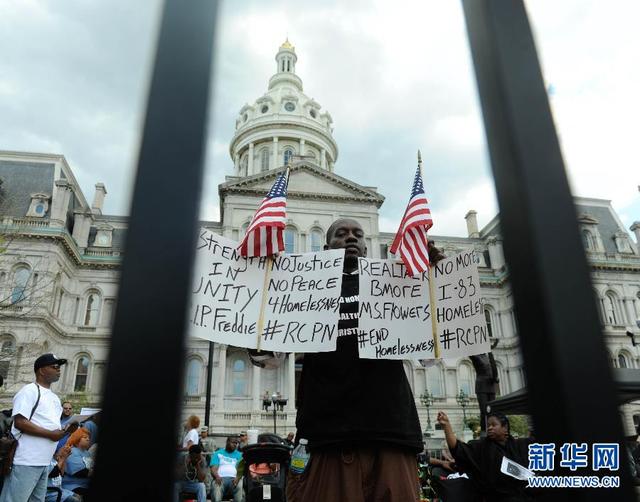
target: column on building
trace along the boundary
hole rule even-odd
[[[254,171],[254,143],[250,143],[249,145],[248,160],[248,175],[252,175],[255,174]]]
[[[320,159],[320,163],[322,168],[325,169],[327,168],[326,157],[326,149],[322,147],[321,152]]]
[[[623,299],[627,321],[627,325],[631,325],[636,327],[636,317],[634,311],[633,301],[634,301],[632,297],[628,297]]]
[[[522,383],[520,377],[519,368],[515,367],[511,367],[509,371],[509,380],[510,388],[514,391],[518,390],[522,387]]]
[[[252,368],[253,373],[252,388],[253,411],[261,410],[262,406],[261,383],[261,367],[253,365]]]
[[[278,137],[273,137],[273,145],[272,164],[271,169],[276,169],[278,166]]]
[[[220,412],[224,409],[224,401],[226,385],[225,378],[226,380],[226,369],[227,349],[227,345],[223,344],[218,344],[219,349],[218,352],[218,382],[216,387],[218,391],[216,398],[216,410]]]
[[[300,156],[304,156],[305,154],[306,149],[305,148],[306,144],[304,139],[300,139],[299,148]]]
[[[287,369],[288,367],[287,378],[287,394],[288,401],[287,406],[288,410],[293,411],[295,410],[295,353],[290,353],[288,357],[288,362]]]
[[[498,328],[501,333],[501,336],[506,338],[512,336],[511,330],[506,328],[505,316],[505,312],[501,311],[497,313],[498,317],[498,322],[499,326]],[[497,336],[496,332],[493,336]]]
[[[491,264],[493,269],[501,269],[504,265],[504,258],[500,242],[495,236],[491,236],[487,241]]]
[[[235,174],[239,175],[240,173],[240,157],[238,153],[236,152],[234,155],[234,170]]]

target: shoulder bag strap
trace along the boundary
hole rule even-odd
[[[31,411],[30,415],[29,420],[31,420],[39,404],[40,398],[41,397],[40,386],[36,383],[34,384],[36,385],[38,392],[38,396],[35,404]]]
[[[38,392],[38,396],[35,404],[32,409],[29,418],[30,422],[39,404],[40,398],[41,397],[40,386],[36,383],[34,384],[36,385]],[[19,436],[15,436],[16,438],[17,439],[23,435],[23,431],[20,431],[20,435]]]

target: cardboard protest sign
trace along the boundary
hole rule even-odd
[[[434,359],[434,347],[429,300],[429,281],[427,271],[415,279],[406,275],[406,268],[402,262],[391,260],[382,260],[359,258],[360,288],[359,350],[361,358],[409,359]],[[489,352],[490,348],[477,269],[478,260],[475,251],[466,251],[433,265],[436,306],[437,332],[442,358],[452,358]]]
[[[275,258],[267,283],[262,336],[260,346],[262,350],[282,352],[319,352],[335,350],[344,254],[344,249],[312,253],[284,255]],[[201,229],[197,245],[192,304],[190,312],[190,332],[192,336],[239,347],[256,348],[258,339],[258,325],[265,283],[267,257],[244,258],[237,250],[238,243],[215,234],[205,229]]]

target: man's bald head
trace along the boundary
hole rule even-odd
[[[359,227],[362,229],[361,225],[355,220],[350,218],[341,218],[334,221],[330,226],[326,233],[326,244],[329,245],[331,239],[337,228],[344,224],[354,225]]]
[[[355,220],[348,218],[342,218],[335,221],[329,228],[327,232],[325,249],[345,249],[344,271],[349,273],[357,269],[358,257],[365,257],[367,251],[364,232],[361,225]]]

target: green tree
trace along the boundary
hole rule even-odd
[[[526,415],[509,415],[508,417],[510,425],[511,434],[516,437],[527,437],[529,434],[529,424]]]

